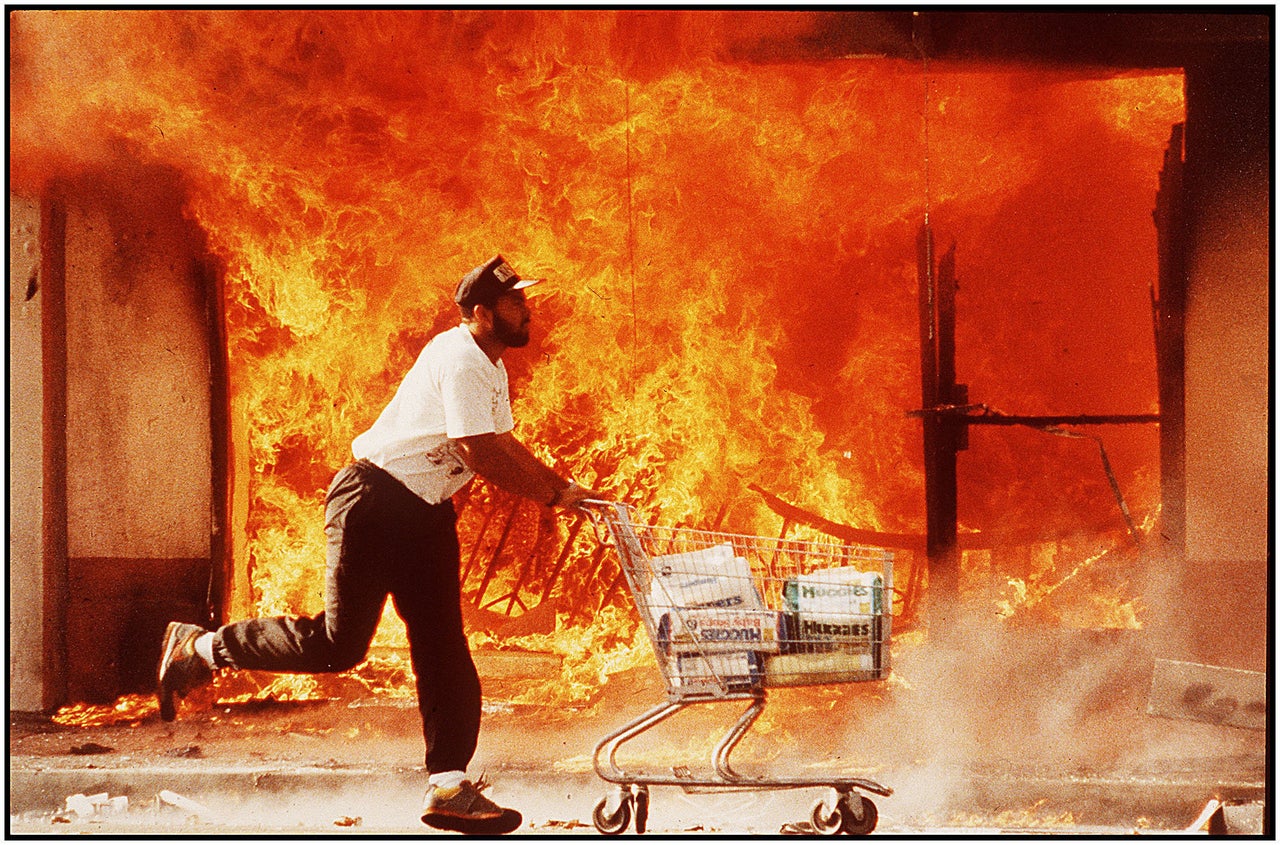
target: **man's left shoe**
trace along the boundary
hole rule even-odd
[[[208,631],[200,626],[170,621],[164,636],[161,657],[157,672],[157,692],[162,720],[167,722],[176,719],[176,702],[194,690],[212,682],[213,671],[195,649],[195,640]]]

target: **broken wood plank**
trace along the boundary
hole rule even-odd
[[[1149,715],[1186,719],[1254,730],[1265,730],[1267,714],[1267,686],[1266,673],[1173,660],[1156,659],[1147,710]]]
[[[849,543],[895,549],[925,551],[925,536],[921,534],[902,534],[862,529],[837,523],[793,505],[754,484],[749,484],[748,489],[763,497],[768,507],[786,520],[807,525],[831,536]]]

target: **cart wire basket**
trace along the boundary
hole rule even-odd
[[[650,638],[667,688],[667,700],[606,736],[597,745],[593,760],[597,775],[616,786],[594,807],[593,822],[602,834],[622,834],[634,820],[637,834],[647,827],[650,785],[679,786],[687,791],[756,790],[828,787],[827,797],[816,802],[809,818],[816,833],[868,834],[877,826],[878,808],[862,792],[888,797],[893,790],[868,779],[845,777],[766,777],[741,775],[730,765],[730,754],[764,710],[768,688],[876,681],[889,677],[894,559],[889,551],[872,547],[781,539],[636,523],[634,510],[624,503],[590,500],[583,504],[601,543],[614,546],[638,613]],[[671,775],[623,771],[615,762],[619,746],[696,703],[749,701],[746,709],[712,751],[709,774],[694,774],[687,766],[674,767]]]

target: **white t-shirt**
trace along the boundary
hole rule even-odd
[[[514,427],[509,398],[507,372],[501,359],[495,365],[481,350],[464,324],[438,334],[427,344],[372,427],[354,439],[351,450],[357,459],[366,459],[390,473],[428,503],[440,503],[454,494],[475,475],[463,462],[452,439],[488,433],[504,434]]]

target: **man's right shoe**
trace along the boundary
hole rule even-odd
[[[200,626],[176,622],[170,622],[165,632],[157,675],[157,691],[162,721],[173,721],[176,717],[177,699],[182,698],[191,692],[212,682],[213,671],[195,649],[195,641],[207,631]]]

